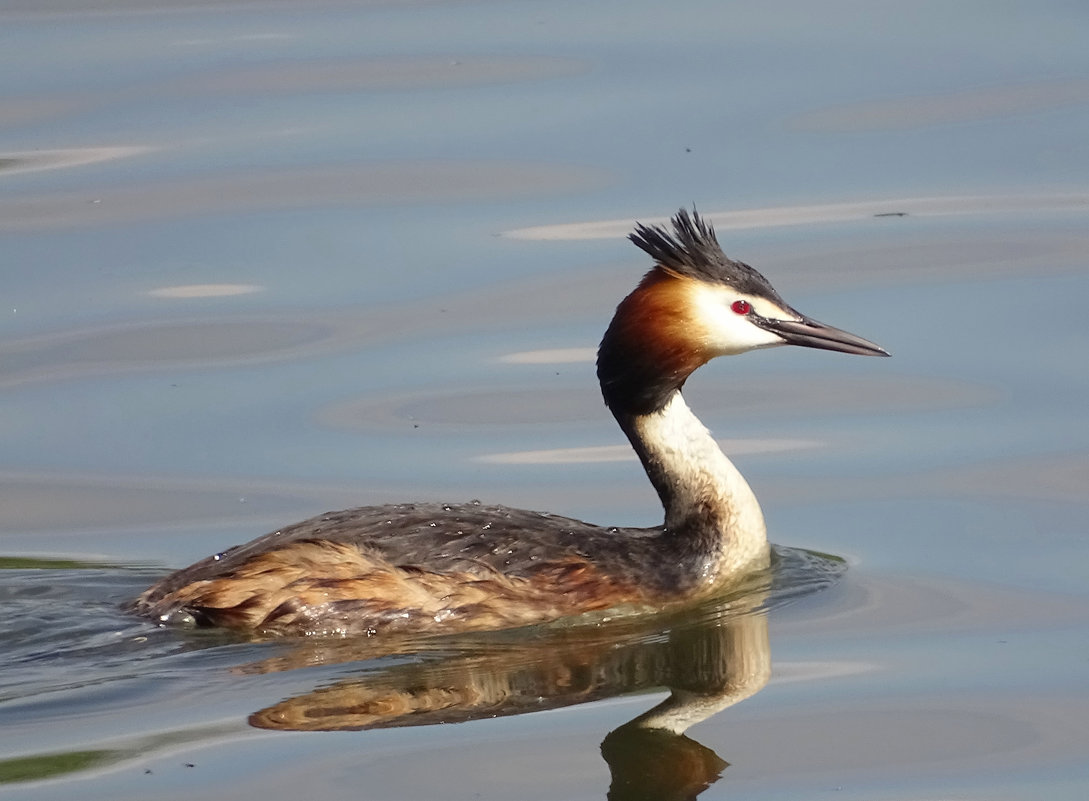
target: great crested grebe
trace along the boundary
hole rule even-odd
[[[426,503],[363,507],[319,515],[209,557],[162,579],[132,602],[134,611],[168,623],[223,626],[263,634],[375,634],[389,632],[440,632],[507,628],[608,609],[653,609],[702,598],[769,563],[770,553],[760,506],[747,483],[685,403],[680,391],[689,374],[712,358],[786,343],[862,355],[889,355],[874,343],[807,318],[787,305],[760,272],[725,256],[710,225],[684,208],[672,219],[672,230],[639,224],[629,239],[654,259],[654,267],[619,305],[598,349],[597,372],[604,400],[637,453],[665,509],[664,525],[647,529],[608,528],[550,514],[471,503],[457,505]]]

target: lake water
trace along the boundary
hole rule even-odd
[[[167,2],[16,0],[0,5],[0,784],[18,799],[635,799],[1084,799],[1089,791],[1089,72],[1089,8],[1079,3],[364,2]],[[685,395],[754,485],[781,556],[774,585],[676,616],[435,640],[383,642],[248,642],[218,633],[165,630],[119,612],[119,605],[170,569],[323,510],[394,501],[482,499],[625,526],[659,523],[658,501],[599,398],[591,359],[614,306],[649,265],[624,234],[693,203],[716,224],[726,252],[755,265],[803,312],[881,343],[895,358],[878,360],[788,348],[715,361],[689,381]],[[694,723],[682,738],[624,726],[669,696]]]

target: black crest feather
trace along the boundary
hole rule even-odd
[[[780,302],[781,298],[764,276],[747,264],[729,259],[721,249],[712,226],[696,212],[681,208],[671,221],[672,231],[663,226],[650,226],[639,223],[629,238],[634,244],[651,256],[662,269],[681,277],[713,283],[721,283],[748,294],[765,297]]]

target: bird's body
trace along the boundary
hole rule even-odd
[[[265,634],[367,634],[495,629],[538,623],[595,611],[655,609],[702,598],[768,564],[769,552],[760,506],[748,485],[683,400],[679,390],[690,373],[715,356],[786,343],[864,354],[887,355],[879,346],[808,319],[787,306],[758,272],[723,255],[709,226],[683,210],[673,220],[673,231],[640,226],[632,238],[657,264],[618,308],[599,349],[598,372],[605,401],[634,447],[665,508],[665,525],[648,529],[607,528],[560,516],[479,504],[411,504],[366,507],[325,514],[269,534],[171,574],[135,599],[134,610],[161,620],[223,626]]]
[[[154,588],[154,595],[171,605],[166,614],[179,620],[266,632],[305,634],[365,634],[506,628],[616,607],[645,608],[657,605],[698,572],[662,553],[661,534],[654,530],[606,529],[569,518],[475,503],[457,505],[429,503],[366,507],[325,514],[276,532],[175,573]],[[653,580],[646,581],[647,568],[654,568]]]

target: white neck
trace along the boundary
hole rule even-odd
[[[701,559],[701,582],[716,586],[744,573],[768,565],[769,553],[763,516],[756,498],[743,476],[721,450],[708,431],[691,411],[678,390],[661,410],[649,414],[618,418],[643,464],[665,507],[665,527],[667,535],[691,540]]]

